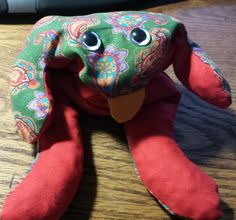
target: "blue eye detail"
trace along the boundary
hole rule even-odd
[[[95,51],[99,50],[99,47],[100,49],[102,43],[101,42],[100,38],[99,37],[96,33],[91,31],[88,31],[84,33],[81,37],[80,41],[84,48],[85,48],[91,51]]]
[[[136,28],[132,30],[130,34],[130,39],[132,42],[133,43],[139,46],[145,46],[149,44],[151,40],[151,37],[148,31],[142,28]]]

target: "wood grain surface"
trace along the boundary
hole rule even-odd
[[[155,6],[155,2],[146,6],[148,11],[166,13],[176,17],[186,24],[190,37],[201,45],[221,68],[231,86],[233,98],[233,103],[228,110],[221,110],[207,104],[197,98],[176,82],[183,95],[176,120],[175,131],[176,140],[188,157],[198,165],[218,183],[221,200],[221,206],[225,216],[221,219],[230,220],[236,219],[236,103],[236,12],[236,0],[190,0],[162,6]],[[116,123],[108,117],[97,117],[83,113],[80,121],[83,136],[85,153],[84,172],[80,188],[74,200],[62,219],[138,219],[142,220],[161,219],[171,219],[146,190],[135,173],[122,125]],[[9,89],[9,78],[11,67],[18,49],[33,25],[26,19],[22,18],[27,24],[20,24],[20,20],[6,19],[2,23],[0,18],[0,29],[0,209],[1,209],[4,197],[17,182],[25,174],[34,158],[35,151],[33,147],[23,142],[15,131],[13,118],[11,112]],[[176,80],[171,68],[167,72]]]

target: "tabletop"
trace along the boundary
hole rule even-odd
[[[181,20],[186,26],[190,37],[201,45],[220,67],[231,87],[233,103],[227,110],[222,110],[205,103],[185,89],[176,79],[171,68],[166,71],[176,82],[178,88],[181,92],[182,96],[175,124],[175,137],[177,142],[188,157],[214,179],[218,185],[221,199],[221,208],[224,214],[222,219],[229,220],[236,219],[236,106],[236,69],[235,64],[236,58],[236,0],[190,0],[159,6],[155,6],[155,0],[145,6],[148,11],[165,13]],[[85,158],[83,175],[80,187],[72,203],[66,212],[62,219],[138,219],[142,220],[161,219],[172,219],[160,206],[147,191],[134,172],[132,161],[122,125],[115,123],[110,117],[97,117],[83,112],[80,122],[84,144]],[[16,132],[11,109],[9,90],[9,76],[11,72],[12,64],[21,43],[26,37],[32,26],[34,18],[18,20],[11,18],[0,19],[0,156],[0,210],[4,198],[10,190],[25,174],[35,156],[34,146],[24,143]]]

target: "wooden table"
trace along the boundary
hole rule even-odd
[[[153,4],[148,5],[148,11],[166,13],[176,17],[186,24],[190,37],[201,45],[222,69],[231,86],[233,97],[233,103],[228,110],[221,110],[208,105],[191,94],[187,90],[177,83],[179,88],[183,94],[181,104],[177,116],[175,130],[176,139],[188,157],[214,178],[218,185],[221,198],[221,205],[225,220],[231,220],[236,219],[236,175],[236,77],[236,2],[232,0],[190,0],[158,7]],[[105,117],[101,118],[83,114],[81,121],[85,152],[85,167],[80,189],[63,219],[85,219],[138,219],[142,220],[161,219],[170,219],[146,190],[135,174],[122,125],[117,124],[109,118]],[[15,131],[13,118],[11,112],[9,92],[9,77],[13,61],[17,50],[31,28],[33,24],[19,24],[20,20],[4,19],[5,24],[0,24],[0,148],[0,207],[5,195],[24,174],[30,165],[35,153],[33,147],[23,142]],[[171,69],[167,72],[175,79]]]

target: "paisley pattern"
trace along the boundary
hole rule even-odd
[[[143,27],[143,24],[148,21],[152,20],[153,21],[157,24],[160,25],[164,25],[168,23],[168,20],[161,14],[156,14],[152,13],[146,14],[148,13],[142,14],[144,13],[134,14],[127,14],[123,15],[112,13],[112,14],[106,22],[112,25],[113,27],[113,33],[115,34],[121,32],[123,32],[127,37],[131,31],[135,28],[139,27]]]
[[[134,28],[138,27],[142,27],[142,26],[147,20],[145,16],[141,14],[126,14],[124,15],[115,15],[109,16],[109,18],[106,22],[112,25],[113,25],[113,33],[115,34],[121,32],[122,32],[127,36]]]
[[[45,93],[36,91],[34,94],[35,95],[35,99],[34,99],[29,103],[27,107],[35,112],[35,117],[37,120],[45,118],[49,110],[49,101]]]
[[[52,107],[46,94],[46,89],[44,73],[47,64],[53,60],[59,58],[62,60],[70,60],[81,57],[85,67],[79,75],[82,82],[93,88],[95,87],[108,96],[118,96],[132,92],[144,86],[152,76],[154,67],[161,69],[161,56],[164,56],[165,44],[165,36],[170,37],[171,33],[178,24],[169,17],[161,14],[142,12],[126,12],[99,13],[85,16],[64,17],[60,16],[48,16],[38,21],[22,47],[12,74],[11,87],[13,110],[20,113],[26,117],[30,118],[35,125],[36,130],[40,132],[44,124],[45,119]],[[80,37],[84,32],[89,30],[93,30],[101,37],[102,45],[102,53],[92,52],[87,50],[80,45]],[[128,36],[135,27],[142,27],[149,31],[152,37],[152,42],[144,47],[139,47],[131,43]],[[22,125],[22,119],[18,128],[22,130],[24,137],[29,140],[34,140],[38,133],[33,129],[28,129],[29,125]],[[123,36],[117,33],[123,33]],[[23,94],[23,99],[20,98]]]
[[[157,13],[159,14],[155,13],[150,13],[145,15],[146,17],[146,19],[151,20],[153,20],[156,24],[161,25],[165,25],[169,22],[168,21],[163,14]]]
[[[87,58],[89,61],[89,63],[94,70],[94,80],[97,86],[102,89],[103,92],[109,95],[111,95],[114,88],[117,84],[118,78],[120,74],[121,74],[128,69],[128,65],[125,61],[125,57],[126,58],[128,54],[128,50],[124,49],[118,49],[113,45],[108,45],[102,54],[95,53],[91,53]]]
[[[56,16],[48,16],[40,20],[33,26],[33,30],[27,38],[18,56],[16,64],[13,70],[11,82],[11,90],[13,111],[20,113],[26,117],[30,118],[37,128],[36,130],[40,132],[43,126],[46,117],[52,109],[51,103],[46,95],[46,89],[44,73],[48,63],[55,59],[60,58],[62,62],[66,59],[68,63],[75,58],[81,57],[85,67],[79,75],[81,81],[90,87],[99,89],[103,93],[108,96],[117,96],[129,93],[135,91],[144,85],[152,75],[152,68],[158,66],[162,60],[155,61],[155,53],[158,52],[160,57],[163,50],[161,32],[165,33],[177,25],[170,17],[160,14],[144,12],[113,12],[111,13],[100,13],[83,16],[74,16],[70,17]],[[94,30],[101,38],[103,50],[102,53],[96,53],[87,50],[80,45],[80,37],[84,32],[90,30]],[[152,42],[143,48],[133,44],[129,41],[128,36],[135,27],[142,27],[149,31],[152,36]],[[22,130],[24,137],[29,140],[34,140],[38,133],[26,128],[29,125],[22,125],[17,127]],[[153,28],[158,28],[160,33],[155,32]],[[123,33],[123,36],[117,33]],[[56,63],[54,67],[57,68]]]
[[[41,131],[45,121],[46,117],[52,109],[52,103],[50,103],[46,93],[46,87],[44,73],[47,64],[55,59],[61,61],[53,64],[53,68],[64,68],[63,60],[66,66],[76,59],[81,58],[84,66],[78,76],[82,82],[88,86],[99,90],[107,96],[111,97],[127,94],[143,87],[148,83],[149,79],[163,69],[168,52],[171,48],[173,35],[179,26],[183,26],[183,31],[185,31],[184,27],[180,22],[171,17],[161,14],[140,11],[136,12],[128,12],[99,13],[85,16],[64,17],[60,16],[49,16],[42,19],[34,25],[33,30],[27,38],[18,57],[12,73],[10,91],[11,89],[13,111],[18,112],[25,117],[29,118],[34,124],[37,131]],[[80,45],[80,38],[83,33],[89,30],[96,32],[102,42],[101,51],[91,52]],[[141,27],[150,33],[151,39],[150,43],[142,46],[138,46],[132,43],[129,38],[130,32],[137,27]],[[219,71],[211,60],[196,46],[192,45],[193,50],[203,61],[213,68],[217,76],[222,79]],[[23,136],[30,140],[34,140],[38,133],[33,129],[28,129],[29,125],[22,125],[22,120],[16,118],[20,124],[17,128],[22,129]],[[226,89],[227,85],[223,79],[223,81]]]
[[[38,64],[41,68],[41,72],[39,73],[39,77],[42,78],[43,78],[44,68],[45,70],[46,62],[47,62],[51,60],[55,57],[59,57],[63,56],[61,53],[61,39],[59,35],[56,31],[52,30],[48,30],[50,31],[42,32],[38,33],[34,39],[34,44],[37,45],[39,45],[43,40],[43,51],[42,55],[39,59]]]
[[[145,85],[152,76],[162,70],[162,64],[164,59],[165,61],[165,55],[166,51],[168,51],[166,47],[167,45],[163,43],[166,41],[166,35],[164,34],[162,29],[153,28],[150,32],[152,37],[153,43],[151,47],[143,50],[138,53],[135,57],[135,74],[140,78],[141,82]]]
[[[48,16],[46,17],[45,17],[41,19],[33,26],[33,30],[36,30],[45,26],[46,26],[57,19],[59,17],[55,16]]]
[[[11,79],[10,90],[12,95],[16,95],[22,91],[23,90],[27,88],[31,89],[35,89],[39,87],[39,82],[36,81],[36,69],[33,63],[27,62],[23,60],[19,59],[16,64],[16,65],[13,69],[13,71],[11,75]]]
[[[56,31],[52,30],[47,30],[49,31],[41,32],[38,34],[36,36],[34,40],[34,44],[37,45],[41,43],[42,40],[43,42],[43,56],[45,60],[49,60],[56,56],[59,56],[60,54],[61,40],[59,35]]]
[[[86,17],[78,16],[76,17],[72,17],[72,19],[68,22],[64,23],[64,32],[65,36],[68,40],[68,43],[72,46],[79,46],[80,44],[80,43],[79,39],[82,34],[87,31],[90,26],[94,26],[100,24],[100,20],[95,16],[88,16]]]
[[[37,137],[36,133],[38,133],[36,126],[34,122],[30,117],[22,116],[20,112],[14,112],[16,124],[16,128],[20,134],[22,138],[22,139],[29,143],[36,141]]]

